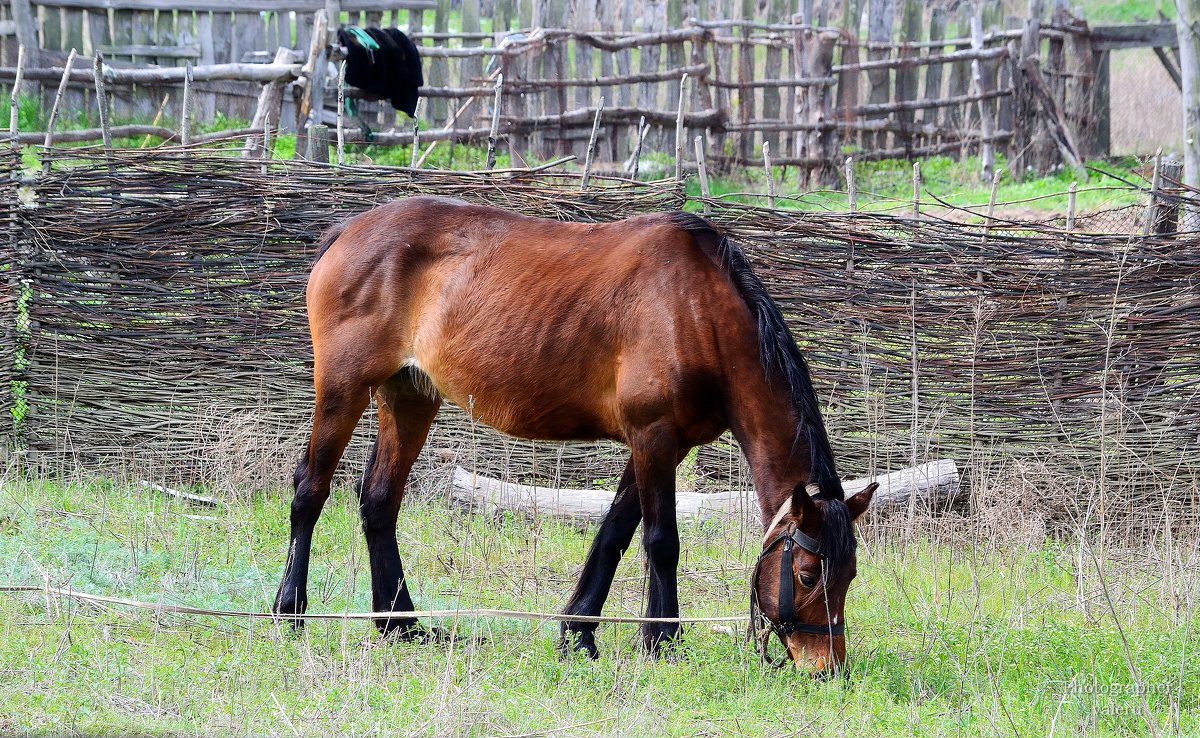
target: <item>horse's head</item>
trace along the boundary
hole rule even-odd
[[[877,484],[873,483],[845,501],[811,498],[803,486],[799,486],[768,527],[751,583],[752,632],[765,659],[773,632],[782,642],[788,653],[773,663],[780,666],[790,658],[797,668],[806,669],[816,675],[827,675],[841,666],[845,658],[845,599],[850,582],[856,575],[856,542],[853,523],[868,508]]]

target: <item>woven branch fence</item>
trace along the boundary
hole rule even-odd
[[[598,178],[583,192],[577,175],[482,174],[276,162],[271,164],[201,153],[119,152],[82,161],[71,151],[75,166],[0,185],[10,237],[0,241],[4,343],[0,402],[9,421],[14,386],[27,410],[8,436],[43,471],[131,469],[160,481],[242,489],[285,483],[306,436],[311,407],[310,351],[304,322],[303,289],[316,235],[340,217],[407,194],[445,194],[543,216],[595,221],[682,205],[674,185]],[[1174,483],[1172,503],[1196,516],[1200,447],[1200,237],[1194,234],[1136,236],[1065,232],[1060,226],[999,221],[971,226],[930,217],[784,211],[709,200],[710,217],[744,245],[808,355],[844,476],[858,476],[938,458],[957,458],[972,482],[1012,459],[1035,459],[1068,474],[1101,481],[1113,515]],[[616,444],[535,444],[504,438],[447,407],[426,448],[424,469],[454,461],[500,479],[601,485],[619,475],[625,456]],[[700,486],[748,485],[735,443],[726,439],[701,451],[697,468]],[[350,471],[360,470],[371,429],[366,422],[348,457]],[[23,282],[28,284],[28,330],[14,322]]]

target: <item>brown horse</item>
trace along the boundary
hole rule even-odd
[[[853,522],[868,507],[874,487],[845,500],[807,367],[778,310],[739,248],[698,217],[681,212],[641,216],[606,224],[556,222],[441,198],[413,197],[378,207],[332,229],[322,240],[306,292],[315,359],[316,412],[309,444],[295,473],[290,552],[273,611],[289,615],[303,615],[313,527],[329,494],[331,476],[373,392],[378,402],[378,437],[358,491],[372,578],[375,611],[413,610],[394,532],[407,477],[444,397],[503,433],[528,438],[560,440],[615,439],[632,450],[614,501],[593,543],[566,614],[599,615],[618,563],[640,521],[649,570],[648,617],[676,618],[679,545],[674,497],[676,467],[689,451],[731,428],[750,463],[767,538],[752,583],[752,603],[759,620],[778,633],[794,662],[822,672],[844,659],[844,598],[856,568]],[[567,621],[562,625],[562,644],[597,657],[593,624]],[[679,636],[679,624],[644,624],[643,643],[654,654]],[[410,637],[426,636],[414,617],[377,621],[378,628]],[[814,499],[805,488],[811,482],[820,490]]]

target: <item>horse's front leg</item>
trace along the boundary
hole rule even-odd
[[[679,457],[674,425],[659,423],[641,432],[632,446],[632,459],[643,520],[643,545],[647,556],[649,584],[646,618],[679,618],[677,575],[680,550],[675,504],[675,471]],[[679,623],[645,623],[642,628],[644,646],[652,655],[661,656],[680,637]]]
[[[626,465],[613,502],[595,537],[573,593],[564,610],[565,614],[596,616],[600,614],[611,588],[621,557],[630,544],[641,517],[640,503],[632,461]],[[598,658],[599,652],[595,642],[596,623],[565,621],[561,625],[560,652],[573,649],[587,653],[592,658]]]

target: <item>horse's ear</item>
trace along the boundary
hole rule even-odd
[[[868,509],[873,498],[873,495],[879,486],[878,482],[873,482],[861,491],[847,499],[845,503],[850,513],[852,520],[857,520]]]
[[[800,482],[794,489],[792,499],[792,511],[797,517],[802,518],[807,514],[815,510],[816,505],[809,493],[808,493],[806,484]]]

